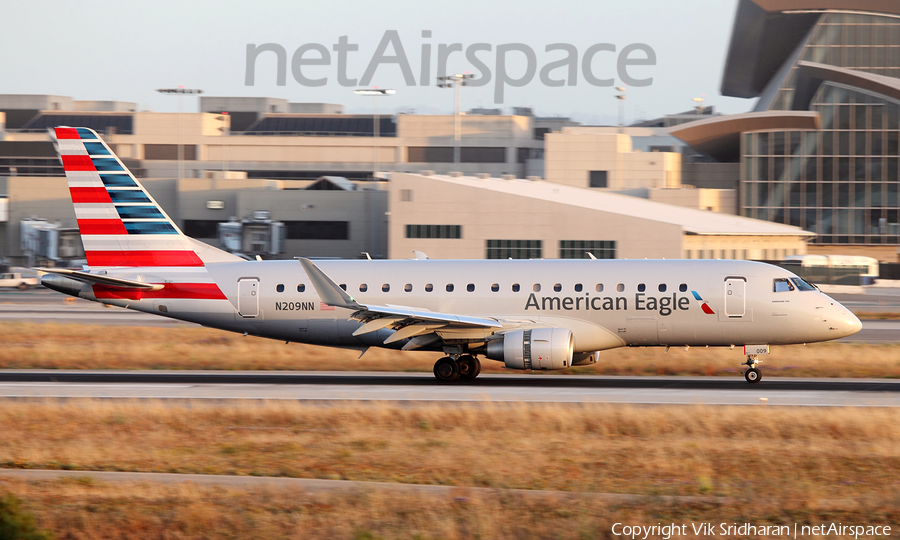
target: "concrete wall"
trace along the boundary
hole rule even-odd
[[[545,135],[545,180],[552,182],[583,188],[590,187],[590,171],[607,171],[607,188],[619,189],[677,187],[681,185],[681,154],[668,152],[633,152],[631,136],[624,134],[601,132],[592,132],[587,128],[566,128],[563,132]]]
[[[684,238],[684,249],[683,258],[702,259],[780,260],[789,255],[802,255],[807,253],[806,241],[800,237],[786,236],[760,236],[750,235],[744,236],[722,235],[689,235]]]
[[[681,258],[682,234],[679,226],[589,209],[475,188],[451,184],[419,175],[394,174],[390,183],[390,212],[388,241],[390,258],[410,258],[413,250],[425,251],[431,258],[450,259],[485,259],[487,239],[512,240],[542,240],[543,258],[559,258],[559,240],[616,240],[618,258]],[[462,239],[407,239],[406,224],[462,225]],[[412,201],[403,201],[402,190],[411,190]]]
[[[696,163],[683,163],[682,168],[682,183],[700,188],[719,189],[738,189],[740,177],[740,163],[707,163],[700,162]]]

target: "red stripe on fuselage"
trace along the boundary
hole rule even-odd
[[[55,128],[56,139],[80,139],[80,136],[75,128]]]
[[[165,283],[163,289],[155,291],[145,291],[113,287],[102,285],[93,285],[93,289],[96,299],[124,299],[129,300],[152,299],[213,299],[218,300],[227,299],[215,283]]]
[[[701,306],[703,312],[707,314],[715,314],[713,310],[709,307],[707,303],[703,302]]]
[[[182,266],[191,267],[204,265],[194,251],[168,251],[148,250],[146,251],[86,251],[85,256],[90,266],[114,266],[137,267],[161,267]]]
[[[119,219],[81,219],[77,220],[80,233],[83,235],[128,234],[123,222]]]
[[[62,155],[61,157],[65,171],[97,171],[90,157],[85,155]]]
[[[112,201],[105,187],[70,187],[70,192],[73,203],[111,203]]]

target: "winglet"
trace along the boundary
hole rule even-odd
[[[330,306],[344,307],[350,309],[364,309],[349,294],[338,286],[334,281],[309,259],[300,257],[298,259],[312,282],[322,302]]]

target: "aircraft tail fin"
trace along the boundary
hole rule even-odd
[[[238,257],[185,236],[171,219],[103,140],[92,129],[84,128],[58,127],[52,130],[67,179],[88,264],[93,267],[198,267],[210,262],[241,261]]]

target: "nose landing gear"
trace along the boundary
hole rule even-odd
[[[473,380],[480,374],[481,368],[481,363],[477,358],[471,355],[452,355],[439,359],[434,366],[433,373],[438,381],[447,383],[459,380]]]
[[[756,355],[748,355],[747,360],[743,365],[749,366],[743,373],[747,382],[752,384],[757,383],[762,379],[761,371],[756,366],[760,361]]]

